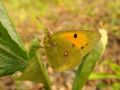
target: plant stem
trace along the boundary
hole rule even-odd
[[[41,60],[42,60],[41,57],[41,55],[38,51],[37,49],[35,56],[36,54],[36,59],[37,59],[43,74],[45,78],[45,90],[51,90],[51,85],[49,77],[46,69],[45,68],[45,67]]]
[[[82,90],[82,88],[85,83],[88,79],[88,78],[96,64],[96,63],[99,59],[101,56],[101,52],[102,54],[103,47],[101,43],[99,43],[95,49],[83,58],[82,62],[79,66],[78,71],[77,69],[76,75],[73,86],[73,89],[71,90]]]

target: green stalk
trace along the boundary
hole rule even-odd
[[[23,71],[21,76],[17,78],[17,80],[21,80],[22,81],[27,80],[32,81],[36,83],[43,83],[45,87],[45,90],[51,90],[51,85],[47,71],[42,61],[42,56],[40,51],[39,50],[39,49],[35,51],[34,55],[31,59],[30,61],[29,59],[29,63],[27,68]]]
[[[101,36],[101,40],[93,50],[88,54],[84,57],[83,58],[82,62],[81,63],[78,68],[77,73],[76,71],[76,76],[74,80],[73,89],[71,90],[82,90],[83,85],[85,84],[89,77],[89,76],[94,68],[97,62],[100,58],[104,50],[107,43],[107,32],[103,29],[98,30],[100,31],[102,38]]]
[[[82,88],[85,83],[88,79],[88,78],[91,73],[93,69],[96,64],[96,63],[99,59],[102,51],[103,50],[101,46],[100,45],[99,43],[99,50],[98,47],[93,50],[93,51],[83,58],[83,60],[81,64],[80,64],[78,69],[76,73],[76,76],[74,81],[73,88],[72,90],[82,90]]]
[[[51,85],[47,71],[45,68],[45,67],[42,62],[41,59],[42,61],[41,56],[41,55],[37,50],[35,56],[35,57],[38,62],[38,63],[40,67],[40,69],[43,75],[44,75],[45,83],[44,81],[45,85],[45,90],[51,90]]]

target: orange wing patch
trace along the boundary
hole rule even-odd
[[[76,46],[76,47],[80,49],[81,48],[85,46],[88,42],[88,40],[87,36],[83,33],[75,33],[71,32],[67,32],[65,33],[60,35],[60,37],[62,37],[66,39]]]

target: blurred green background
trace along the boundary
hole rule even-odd
[[[43,28],[42,27],[41,22],[35,17],[39,17],[44,24],[53,32],[68,28],[77,29],[98,29],[98,27],[102,24],[103,27],[107,30],[108,34],[109,42],[103,56],[96,66],[94,70],[94,72],[91,76],[89,81],[86,84],[83,89],[84,90],[120,90],[120,0],[3,0],[4,4],[13,23],[16,29],[22,38],[22,39],[26,45],[34,36],[35,34],[40,35]],[[73,81],[74,73],[74,71],[70,71],[66,73],[57,73],[53,71],[49,66],[48,68],[48,72],[49,72],[52,83],[52,89],[55,90],[71,90]],[[25,82],[19,82],[14,80],[9,76],[5,77],[0,78],[0,90],[43,90],[43,85],[41,84],[36,84],[32,82],[27,81]],[[100,74],[101,73],[106,73],[104,74]],[[98,74],[94,74],[94,73],[98,73]]]

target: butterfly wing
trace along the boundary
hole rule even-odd
[[[48,46],[44,47],[46,48],[46,53],[48,57],[48,61],[49,63],[55,70],[60,71],[67,70],[65,69],[71,68],[77,64],[75,63],[79,63],[81,59],[81,56],[79,50],[77,48],[73,48],[72,44],[70,42],[66,42],[66,40],[62,38],[56,37],[57,38],[52,38],[52,41],[50,41]]]
[[[48,61],[51,66],[58,71],[62,71],[73,68],[74,67],[79,64],[80,64],[82,57],[92,50],[95,46],[97,42],[98,42],[100,38],[100,34],[98,32],[84,31],[80,31],[74,30],[76,31],[61,31],[54,34],[48,39],[49,40],[45,42],[45,48],[46,54],[48,57]]]

